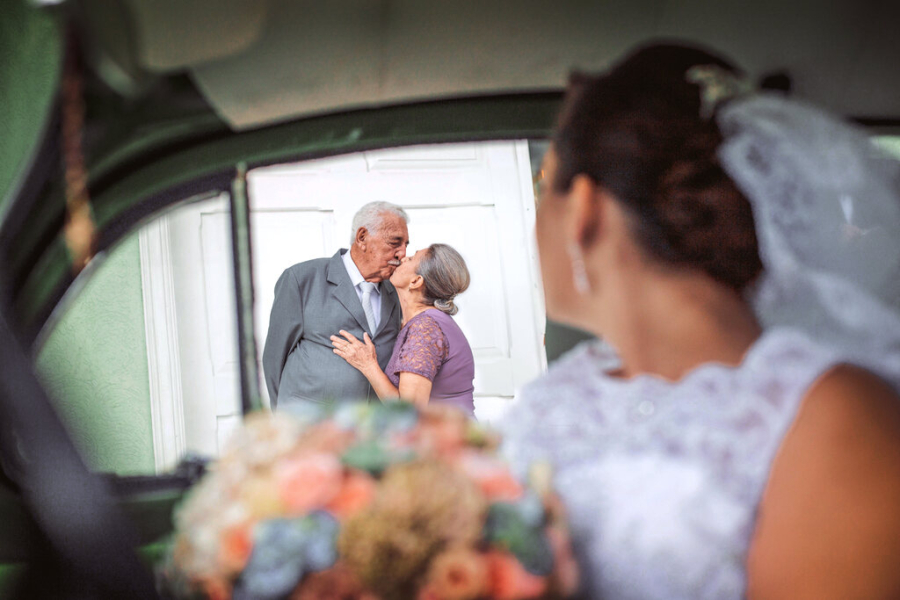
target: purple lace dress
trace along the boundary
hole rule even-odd
[[[432,381],[431,402],[451,404],[474,416],[473,384],[474,374],[474,361],[472,351],[463,333],[452,317],[436,309],[428,309],[409,320],[400,331],[385,372],[393,385],[399,386],[400,372],[415,373]]]

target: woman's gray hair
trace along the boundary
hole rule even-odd
[[[373,201],[362,206],[355,214],[352,221],[351,246],[355,243],[356,234],[360,227],[364,227],[371,234],[375,234],[381,232],[385,213],[401,217],[404,221],[409,224],[409,218],[405,210],[400,206],[384,201]]]
[[[470,283],[470,275],[463,257],[451,246],[439,243],[430,245],[418,264],[417,274],[423,277],[424,283],[424,300],[426,304],[430,304],[451,316],[459,311],[453,301],[456,295],[465,291]]]

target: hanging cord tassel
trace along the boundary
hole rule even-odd
[[[62,86],[62,145],[65,174],[65,191],[67,215],[64,236],[75,276],[87,265],[95,253],[96,231],[87,186],[87,174],[83,150],[83,136],[85,116],[84,85],[78,49],[74,35],[69,34]]]

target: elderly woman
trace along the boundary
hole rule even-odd
[[[379,366],[375,347],[366,333],[362,342],[343,329],[338,336],[331,336],[335,352],[364,375],[381,400],[400,399],[422,406],[431,401],[454,405],[474,415],[473,385],[474,373],[473,354],[464,334],[451,316],[458,312],[453,299],[468,288],[470,276],[464,260],[456,250],[446,244],[434,244],[402,260],[390,279],[397,292],[402,311],[402,326],[385,372]]]

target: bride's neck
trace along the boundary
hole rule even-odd
[[[598,329],[618,351],[623,365],[621,376],[629,377],[642,373],[651,373],[670,380],[679,380],[687,373],[703,363],[714,362],[737,366],[762,331],[750,308],[737,292],[698,274],[668,274],[663,276],[634,279],[612,287],[602,302],[596,303],[604,312],[597,315]]]

